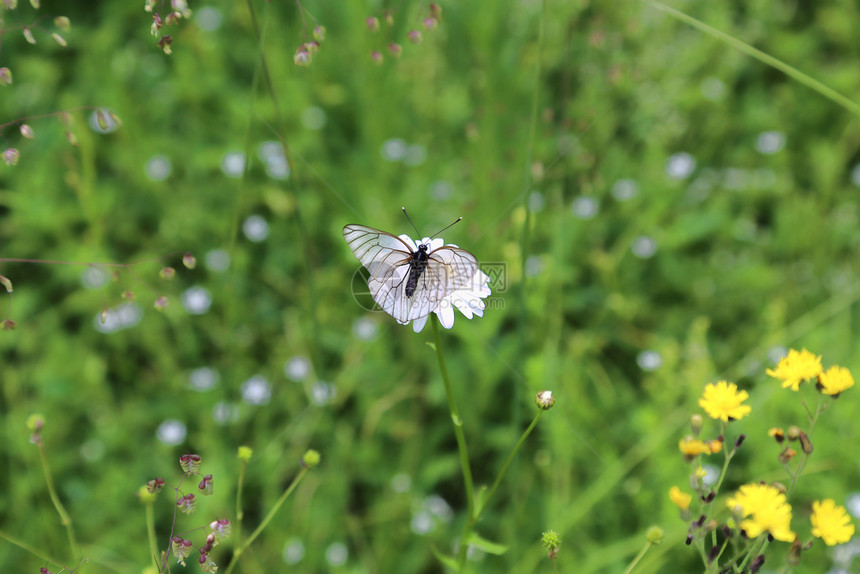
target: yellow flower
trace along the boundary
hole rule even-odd
[[[832,395],[838,395],[838,394],[854,385],[854,380],[850,372],[847,368],[834,366],[826,371],[821,373],[818,378],[818,387],[823,394]]]
[[[852,538],[855,528],[846,512],[845,507],[837,506],[831,498],[826,500],[813,502],[813,512],[811,519],[813,535],[820,538],[829,546],[847,542]]]
[[[709,444],[705,442],[690,436],[687,436],[679,441],[679,449],[687,459],[691,459],[701,454],[712,454],[712,450]]]
[[[774,487],[769,485],[755,483],[741,486],[735,497],[731,498],[727,501],[728,507],[739,514],[744,518],[739,525],[749,538],[754,538],[765,532],[769,532],[774,538],[782,541],[791,542],[795,540],[796,536],[790,529],[791,513],[791,507],[787,504],[785,495]]]
[[[679,507],[679,509],[683,511],[688,509],[690,505],[692,499],[692,495],[683,492],[676,486],[670,487],[669,496],[670,498],[675,505]]]
[[[817,356],[805,349],[799,352],[793,349],[791,349],[787,356],[780,360],[775,369],[766,369],[767,374],[782,381],[782,387],[787,388],[791,387],[793,391],[798,391],[800,383],[804,380],[816,377],[822,372],[821,360],[821,356]]]
[[[716,385],[710,384],[706,385],[703,396],[699,400],[699,404],[711,418],[720,419],[725,422],[740,419],[751,411],[751,406],[740,404],[749,397],[747,391],[739,391],[735,384],[720,380]]]

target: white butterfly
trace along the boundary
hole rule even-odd
[[[459,290],[470,288],[479,271],[476,257],[469,252],[454,245],[431,246],[431,237],[427,238],[415,245],[409,237],[404,235],[397,237],[389,233],[362,225],[350,224],[342,228],[345,240],[353,252],[369,273],[368,286],[374,301],[386,312],[403,325],[415,320],[424,319],[439,308],[442,300]],[[437,239],[433,243],[443,243]]]

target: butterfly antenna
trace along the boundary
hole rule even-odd
[[[432,236],[431,239],[435,237],[448,229],[457,223],[462,220],[462,216],[456,220],[452,223]]]
[[[417,228],[412,221],[407,212],[405,207],[402,207],[402,210],[407,219],[412,226],[416,233],[420,239],[421,235]]]

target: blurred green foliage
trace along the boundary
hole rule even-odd
[[[780,347],[806,347],[857,373],[859,128],[857,118],[797,82],[642,4],[599,1],[445,2],[438,28],[424,29],[427,6],[416,2],[192,2],[193,17],[171,28],[173,55],[160,52],[141,2],[44,1],[38,13],[25,2],[3,15],[1,64],[14,72],[14,85],[0,88],[0,122],[27,118],[37,137],[25,141],[7,124],[3,145],[21,150],[17,167],[0,166],[0,257],[130,264],[97,289],[98,269],[81,265],[0,262],[0,270],[17,288],[4,304],[19,327],[0,336],[0,528],[56,557],[69,558],[68,541],[47,495],[36,449],[28,443],[27,416],[41,412],[52,472],[90,562],[81,572],[142,572],[151,563],[138,487],[156,475],[175,485],[181,453],[199,453],[217,488],[192,517],[178,518],[180,532],[234,514],[239,445],[254,447],[243,494],[247,535],[297,473],[302,452],[314,447],[323,457],[240,564],[241,572],[282,571],[303,550],[290,572],[438,572],[432,548],[449,553],[462,524],[465,501],[451,423],[428,330],[419,334],[357,304],[351,293],[358,264],[342,240],[342,225],[353,222],[411,235],[399,207],[406,206],[424,235],[465,217],[443,237],[506,269],[483,319],[463,320],[443,334],[477,484],[490,482],[530,418],[536,391],[550,388],[558,399],[516,460],[477,532],[510,548],[504,556],[476,555],[471,572],[552,572],[539,542],[542,531],[561,533],[560,572],[621,572],[642,545],[652,523],[666,528],[664,542],[645,557],[641,572],[701,570],[667,490],[685,484],[688,471],[676,448],[705,383],[728,377],[750,392],[754,416],[732,425],[748,437],[725,486],[784,478],[766,428],[805,423],[798,397],[763,375]],[[857,5],[839,0],[785,3],[758,0],[682,6],[694,16],[785,61],[853,99],[860,84]],[[792,499],[797,533],[807,539],[810,501],[830,497],[843,504],[857,482],[858,405],[850,390],[825,415],[814,436],[816,452]],[[4,542],[0,562],[6,571],[36,571],[44,562]],[[285,142],[290,176],[281,178],[260,154],[265,142]],[[319,24],[327,36],[307,69],[295,65],[292,57]],[[817,541],[797,572],[823,572],[833,555]],[[95,107],[117,113],[123,126],[108,134],[89,127]],[[207,313],[189,313],[180,301],[198,286],[212,297]],[[72,19],[65,49],[50,40],[51,18],[61,13]],[[170,533],[171,496],[163,494],[156,515],[162,547]],[[179,445],[159,442],[157,430],[173,419],[188,431]],[[196,391],[189,381],[204,366],[216,374],[211,390]],[[265,239],[253,242],[244,229],[255,215],[267,224]],[[290,377],[284,366],[297,356],[311,365],[307,375]],[[230,153],[248,163],[241,178],[224,173]],[[18,27],[39,20],[36,46],[26,44]],[[248,401],[248,380],[264,381],[261,405]],[[767,561],[779,565],[788,545],[775,543]],[[172,283],[157,277],[166,263],[179,270]],[[180,264],[185,251],[199,258],[193,272]],[[128,328],[114,328],[121,309],[132,315]],[[152,303],[163,294],[172,304],[159,314]],[[46,114],[69,110],[72,127]],[[409,43],[408,30],[422,29],[423,44]],[[366,17],[380,17],[380,32],[368,31]],[[134,307],[123,307],[123,290],[135,292]],[[343,566],[330,564],[341,548],[349,553]],[[212,556],[226,566],[230,543]],[[388,43],[402,44],[402,58],[392,58]]]

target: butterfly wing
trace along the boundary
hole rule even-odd
[[[419,278],[414,292],[411,297],[406,296],[407,279],[413,258],[410,246],[397,237],[386,232],[360,225],[346,225],[343,230],[347,244],[369,273],[368,286],[374,301],[385,311],[402,324],[427,316],[437,308],[441,300],[457,290],[469,287],[478,267],[477,260],[470,252],[451,245],[444,246],[430,252],[426,268]]]
[[[368,286],[374,301],[384,310],[401,323],[405,323],[413,319],[408,312],[410,306],[402,304],[401,299],[408,299],[405,294],[406,278],[413,257],[410,246],[397,237],[389,233],[365,226],[351,224],[343,228],[344,237],[349,247],[369,273]]]

